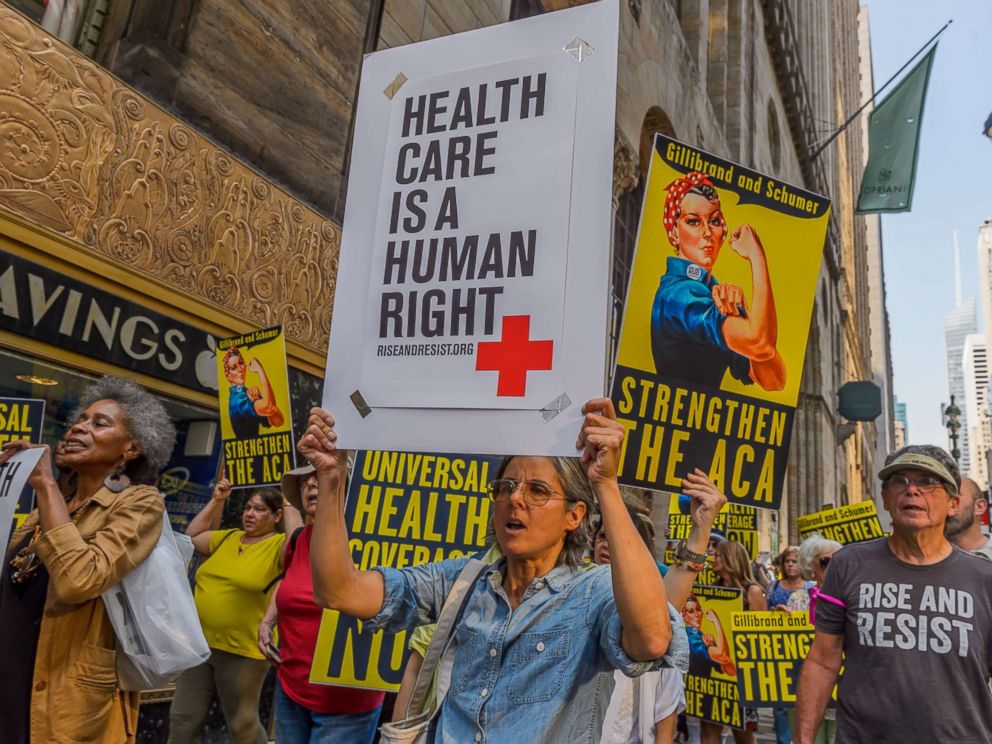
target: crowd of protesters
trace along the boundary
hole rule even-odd
[[[651,552],[657,537],[650,517],[622,493],[616,476],[625,433],[607,398],[586,403],[575,458],[515,456],[505,459],[488,487],[493,506],[486,547],[479,555],[404,568],[356,568],[342,511],[348,475],[348,454],[337,449],[333,415],[314,408],[298,448],[307,465],[284,475],[280,488],[262,488],[249,493],[238,529],[221,529],[221,516],[232,489],[224,477],[186,530],[201,561],[192,592],[210,658],[178,675],[170,716],[170,742],[196,742],[211,702],[217,696],[233,742],[268,742],[258,711],[264,678],[276,666],[275,735],[278,743],[373,742],[380,728],[385,693],[309,682],[323,607],[358,617],[368,630],[412,631],[403,683],[382,734],[389,740],[416,730],[435,742],[673,742],[697,736],[703,744],[722,741],[723,727],[704,721],[686,727],[683,676],[697,644],[712,664],[728,663],[732,655],[724,628],[705,638],[700,631],[703,613],[692,586],[709,559],[718,585],[741,590],[745,611],[809,612],[817,632],[800,679],[797,707],[773,716],[778,744],[928,741],[992,742],[992,542],[980,528],[989,503],[976,482],[960,474],[954,460],[937,446],[909,446],[889,455],[878,476],[893,532],[886,538],[844,547],[817,534],[781,551],[768,578],[744,546],[711,530],[727,497],[699,470],[682,482],[682,497],[690,499],[691,531],[675,548],[671,566],[658,563]],[[30,479],[38,505],[11,539],[0,577],[0,648],[2,652],[0,742],[134,742],[138,698],[120,683],[115,635],[100,595],[144,561],[159,539],[165,503],[152,484],[174,446],[175,430],[160,402],[132,382],[106,377],[88,388],[55,450],[21,441],[4,445],[0,464],[22,448],[44,449]],[[744,727],[731,733],[738,744],[755,742],[757,710],[744,710]],[[836,709],[827,706],[843,660]]]

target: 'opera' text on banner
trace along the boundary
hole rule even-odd
[[[0,445],[17,440],[26,440],[36,444],[41,442],[45,405],[45,400],[0,397]],[[34,491],[26,482],[17,495],[17,501],[13,515],[13,526],[17,529],[34,507]],[[9,531],[9,525],[0,521],[0,534]]]
[[[797,521],[800,537],[804,539],[812,534],[817,533],[828,539],[837,541],[843,545],[871,540],[884,536],[884,532],[879,521],[875,502],[871,500],[865,501],[829,509],[798,517]]]
[[[737,669],[739,691],[742,705],[752,707],[790,708],[795,706],[799,678],[803,663],[813,642],[814,632],[807,612],[787,613],[769,612],[735,612],[732,619],[732,630],[734,657]],[[836,685],[830,705],[836,701]]]
[[[357,456],[345,510],[352,557],[357,568],[367,570],[378,566],[400,568],[474,554],[484,549],[491,505],[485,488],[495,476],[500,460],[490,457],[371,451],[360,451]],[[315,683],[394,691],[399,687],[407,655],[407,633],[366,632],[359,620],[328,609],[323,615],[309,680]]]
[[[612,116],[615,94],[618,5],[612,1],[373,53],[363,62],[355,141],[328,358],[324,406],[335,414],[340,444],[351,449],[571,454],[583,402],[604,390],[605,344],[613,139]]]
[[[828,199],[660,135],[655,136],[612,387],[612,397],[627,432],[620,470],[620,483],[657,490],[674,491],[695,467],[704,470],[732,502],[777,509],[782,496],[793,420],[830,206]]]
[[[685,678],[686,715],[737,729],[744,729],[743,714],[737,688],[737,675],[730,635],[733,612],[743,610],[743,593],[739,588],[695,585],[683,608],[682,613],[690,643],[690,657],[689,670]]]
[[[279,484],[283,473],[294,468],[295,459],[285,343],[282,327],[273,327],[222,340],[217,343],[220,421],[226,474],[234,488]]]

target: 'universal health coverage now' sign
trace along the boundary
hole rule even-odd
[[[618,3],[610,0],[571,10],[374,53],[364,61],[323,406],[335,414],[340,445],[346,448],[572,455],[583,401],[603,394],[608,286],[610,206],[618,26]]]

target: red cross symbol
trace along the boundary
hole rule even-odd
[[[529,341],[530,315],[504,316],[502,320],[502,339],[497,342],[478,342],[476,371],[498,371],[497,397],[525,396],[527,371],[552,370],[553,340]]]

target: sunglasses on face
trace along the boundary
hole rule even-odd
[[[831,556],[823,556],[818,559],[819,564],[821,568],[826,568],[829,564],[831,560]]]

